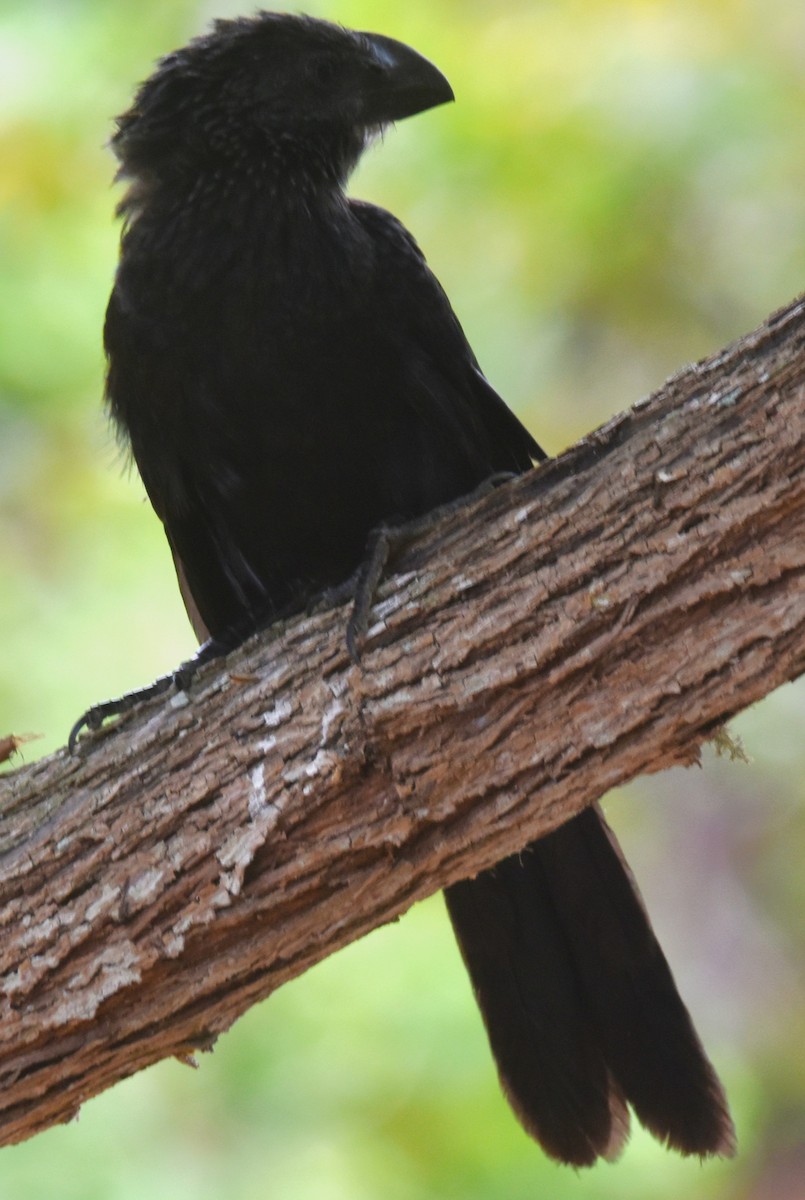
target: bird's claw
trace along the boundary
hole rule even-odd
[[[236,644],[234,636],[230,638],[210,639],[202,645],[192,658],[182,663],[179,667],[144,687],[95,705],[87,710],[72,727],[67,742],[68,751],[71,755],[75,753],[78,740],[83,729],[96,732],[107,718],[124,715],[142,703],[165,694],[169,691],[186,692],[200,667],[207,662],[224,654]]]

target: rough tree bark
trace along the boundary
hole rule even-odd
[[[677,375],[661,391],[538,470],[447,518],[405,548],[378,596],[361,669],[345,654],[345,608],[299,618],[254,640],[224,664],[207,668],[186,697],[145,705],[114,729],[83,740],[76,758],[63,752],[0,779],[0,968],[0,1142],[14,1142],[74,1114],[84,1099],[161,1057],[206,1046],[248,1006],[332,951],[405,910],[413,901],[494,863],[638,773],[696,760],[699,747],[734,713],[801,672],[805,661],[805,451],[805,302],[799,301],[726,351]]]

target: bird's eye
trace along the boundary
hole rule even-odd
[[[335,65],[331,59],[320,59],[314,64],[313,73],[316,82],[320,85],[328,85],[332,83],[336,74],[336,69]]]

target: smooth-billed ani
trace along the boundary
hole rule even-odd
[[[453,99],[449,84],[433,65],[402,43],[303,17],[260,12],[254,18],[217,21],[211,32],[163,59],[118,123],[112,144],[129,187],[120,208],[125,217],[121,259],[105,323],[109,408],[132,450],[151,501],[164,526],[188,613],[198,636],[228,644],[275,616],[301,608],[317,593],[343,582],[359,568],[374,527],[404,522],[470,492],[494,473],[527,471],[544,453],[484,378],[451,307],[410,233],[387,211],[344,196],[345,182],[367,143],[384,125]],[[590,809],[551,835],[446,893],[447,906],[479,1003],[505,1092],[525,1128],[556,1158],[579,1166],[616,1155],[628,1134],[628,1104],[656,1137],[686,1154],[730,1153],[734,1136],[721,1086],[704,1053],[613,838],[597,809]]]

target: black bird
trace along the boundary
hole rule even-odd
[[[360,567],[372,529],[409,520],[470,492],[496,472],[526,472],[544,453],[483,376],[448,301],[413,238],[389,212],[345,196],[346,180],[368,142],[389,123],[454,99],[447,79],[428,61],[400,42],[304,17],[262,12],[251,18],[217,21],[210,32],[163,59],[117,124],[112,144],[129,187],[120,207],[125,219],[120,262],[106,317],[107,397],[112,416],[131,448],[153,507],[164,525],[188,614],[198,637],[230,645],[272,617],[305,607],[311,597],[348,579]],[[684,1154],[730,1154],[734,1136],[722,1088],[705,1055],[611,832],[592,808],[551,835],[446,893],[447,906],[479,1003],[505,1092],[525,1128],[554,1157],[577,1166],[617,1154],[628,1134],[628,1104],[651,1133]]]

